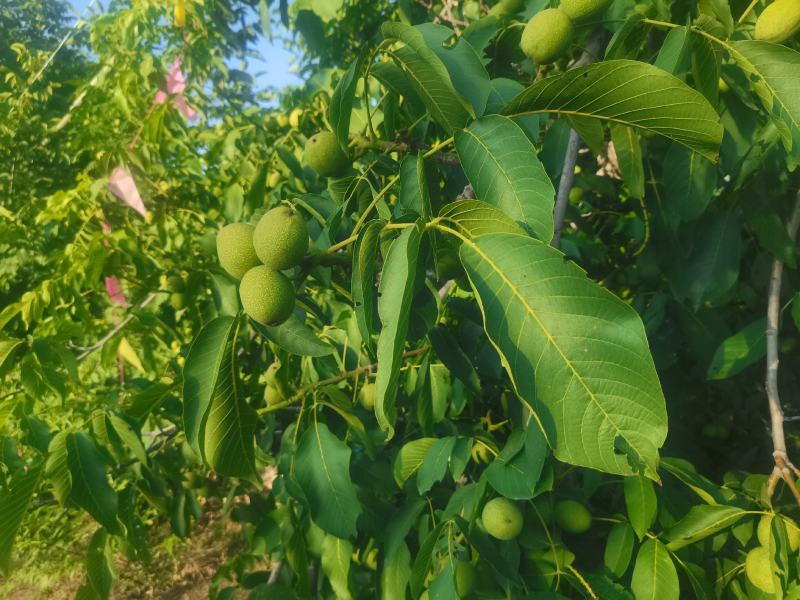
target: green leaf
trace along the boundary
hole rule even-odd
[[[430,220],[431,212],[431,203],[425,167],[425,163],[422,153],[415,154],[409,154],[403,160],[400,167],[400,190],[396,207],[396,212],[398,216],[406,212],[412,212],[426,220]]]
[[[681,26],[670,30],[665,38],[654,64],[669,73],[676,74],[684,70],[690,50],[691,32],[689,28]]]
[[[620,170],[631,196],[635,198],[644,198],[645,181],[641,147],[639,136],[632,128],[615,124],[610,127],[612,140],[617,157]]]
[[[653,523],[657,512],[657,498],[651,481],[641,476],[632,476],[625,479],[623,485],[626,506],[630,523],[640,541]]]
[[[716,46],[708,39],[698,34],[693,34],[691,42],[691,66],[693,82],[698,91],[713,105],[717,105],[719,96],[719,85],[721,57]]]
[[[294,313],[282,324],[275,326],[267,326],[252,322],[251,323],[259,333],[291,354],[302,356],[320,357],[330,355],[333,351],[333,347],[327,343],[319,339],[312,329],[300,318]]]
[[[648,346],[644,328],[637,313],[611,293],[590,281],[576,265],[566,261],[561,253],[538,241],[520,235],[488,234],[462,244],[461,257],[481,306],[486,332],[498,351],[519,396],[535,411],[559,460],[612,473],[627,475],[642,469],[650,478],[657,478],[658,451],[666,436],[667,423],[664,399]]]
[[[720,380],[728,378],[740,372],[747,367],[762,359],[766,353],[766,317],[755,321],[733,335],[724,340],[716,350],[707,371],[707,378],[711,380]]]
[[[606,543],[604,555],[604,563],[611,573],[620,578],[624,575],[627,570],[630,563],[635,542],[635,535],[633,529],[625,522],[615,524],[609,533]]]
[[[522,129],[510,118],[494,115],[479,119],[455,134],[455,145],[464,170],[478,198],[497,207],[514,220],[528,226],[542,241],[549,242],[553,234],[553,224],[554,188],[537,156],[535,148]]]
[[[232,317],[220,317],[209,322],[200,331],[194,340],[189,350],[183,372],[183,407],[184,429],[187,441],[197,454],[201,456],[202,431],[204,420],[218,387],[220,371],[226,358],[230,353],[230,347],[236,327],[236,319]]]
[[[665,212],[673,216],[679,221],[692,221],[704,213],[712,198],[717,182],[717,174],[716,167],[696,153],[690,151],[678,144],[673,144],[668,151],[664,160],[663,180],[665,192]]]
[[[384,266],[379,287],[377,307],[382,326],[377,349],[378,365],[376,379],[376,394],[375,413],[379,425],[386,432],[389,440],[394,434],[394,424],[396,417],[396,394],[404,346],[408,329],[411,303],[414,295],[414,283],[417,272],[417,261],[422,232],[421,228],[416,224],[404,229],[398,238],[391,244]]]
[[[424,23],[415,27],[422,35],[427,45],[443,63],[449,74],[454,88],[470,103],[476,114],[482,114],[486,106],[490,88],[490,78],[479,55],[470,43],[460,37],[456,37],[451,28],[432,23]],[[455,43],[449,42],[455,37]]]
[[[7,372],[7,362],[12,355],[15,349],[19,347],[24,342],[21,340],[9,338],[5,339],[0,339],[0,377]]]
[[[351,542],[329,534],[324,537],[322,543],[321,564],[323,571],[327,577],[337,600],[351,600],[352,596],[349,590],[349,576],[353,547]]]
[[[535,421],[531,421],[525,429],[518,428],[512,432],[500,453],[486,469],[485,474],[491,486],[501,495],[512,500],[526,500],[534,497],[547,454],[547,442],[541,430]]]
[[[669,541],[667,548],[672,551],[676,551],[682,548],[705,538],[731,526],[748,513],[744,510],[735,506],[717,505],[696,505],[691,507],[688,514],[666,531],[665,536]]]
[[[0,570],[7,578],[10,570],[11,554],[15,537],[33,497],[43,471],[44,463],[39,462],[24,469],[18,470],[10,480],[7,488],[0,493]]]
[[[440,536],[446,521],[441,520],[427,535],[420,546],[414,561],[410,579],[410,584],[412,597],[419,598],[425,581],[430,571],[433,561],[435,548]]]
[[[106,416],[111,424],[114,431],[135,458],[140,462],[146,464],[147,462],[147,454],[139,434],[133,429],[129,423],[117,415],[110,413]]]
[[[48,448],[47,459],[45,465],[45,476],[48,481],[53,487],[53,492],[60,504],[64,505],[68,502],[72,484],[70,471],[67,462],[67,455],[66,442],[69,432],[63,431],[56,434],[51,440]]]
[[[318,394],[329,399],[327,400],[319,400],[321,404],[329,407],[339,414],[364,446],[367,453],[372,459],[375,455],[375,442],[367,431],[363,423],[354,410],[353,404],[348,396],[340,389],[332,385],[318,388]]]
[[[711,504],[724,503],[724,497],[720,488],[703,476],[698,474],[694,468],[689,462],[682,459],[671,457],[664,457],[661,461],[660,466],[685,484],[701,498],[706,503]]]
[[[353,266],[351,282],[351,291],[356,319],[362,339],[369,349],[375,348],[372,338],[375,331],[376,297],[375,278],[377,249],[380,240],[379,235],[384,223],[380,220],[374,220],[367,223],[360,233],[353,251]]]
[[[465,125],[467,121],[474,117],[474,112],[467,102],[455,89],[445,66],[432,50],[427,45],[421,33],[411,26],[398,22],[388,22],[383,24],[381,29],[385,38],[404,42],[403,46],[393,49],[391,55],[403,69],[416,93],[422,100],[433,118],[449,134]]]
[[[792,269],[797,267],[797,244],[789,235],[783,220],[775,211],[760,211],[748,218],[748,224],[753,230],[762,246],[768,250]]]
[[[407,480],[416,473],[423,463],[428,452],[438,439],[430,437],[417,439],[404,444],[395,458],[393,468],[393,473],[395,481],[401,489]]]
[[[437,326],[428,332],[428,337],[436,355],[453,375],[462,381],[469,390],[475,393],[480,393],[480,380],[471,361],[461,346],[457,338],[444,326]]]
[[[659,134],[674,140],[714,161],[722,140],[723,130],[718,116],[709,102],[700,94],[675,77],[654,66],[645,63],[627,60],[611,60],[580,68],[573,69],[565,73],[544,79],[530,86],[504,109],[504,114],[510,115],[549,112],[564,115],[596,118],[608,123],[616,123],[631,126],[646,132]]]
[[[620,59],[632,59],[638,56],[650,32],[650,27],[642,22],[645,16],[635,11],[633,11],[614,34],[608,44],[605,54],[605,61]]]
[[[256,425],[256,415],[243,396],[236,360],[236,339],[239,321],[235,318],[219,317],[204,326],[190,348],[184,369],[184,420],[189,443],[195,448],[199,447],[206,463],[220,474],[233,477],[247,477],[255,474],[254,436]]]
[[[343,539],[352,538],[356,533],[356,521],[362,510],[357,498],[357,490],[351,479],[350,468],[351,449],[332,433],[325,424],[314,421],[302,435],[296,452],[295,471],[297,482],[302,489],[308,504],[312,519],[318,526],[330,534]]]
[[[81,586],[76,595],[76,600],[107,600],[110,595],[115,578],[112,560],[113,555],[107,543],[109,538],[107,532],[101,529],[96,532],[92,537],[87,550],[86,561],[86,583]]]
[[[381,586],[381,600],[406,600],[406,593],[411,573],[411,556],[405,539],[421,513],[427,505],[423,498],[408,501],[388,522],[384,546],[385,556],[380,576]]]
[[[679,581],[674,564],[665,546],[656,539],[648,539],[641,547],[638,553],[632,577],[631,588],[634,593],[636,600],[650,599],[667,600],[678,600],[680,593]]]
[[[737,217],[732,211],[719,214],[710,214],[698,222],[696,229],[697,235],[688,255],[673,263],[669,272],[671,282],[676,296],[680,299],[688,299],[696,312],[704,302],[723,296],[738,280],[741,249],[741,227]]]
[[[800,95],[796,83],[800,78],[800,53],[786,46],[760,41],[735,41],[726,46],[739,67],[750,77],[751,84],[766,111],[780,131],[784,146],[796,156],[800,151]]]
[[[448,436],[448,437],[437,439],[427,452],[417,474],[417,488],[419,493],[423,494],[429,491],[434,483],[441,481],[445,476],[449,464],[449,460],[455,446],[456,441],[456,437]]]
[[[68,433],[64,441],[67,455],[67,464],[72,482],[69,498],[85,510],[110,532],[116,534],[121,531],[117,517],[118,511],[118,498],[117,493],[108,482],[108,465],[105,457],[93,439],[82,432]]]
[[[357,84],[362,70],[364,56],[362,53],[356,60],[352,62],[337,84],[330,102],[328,117],[333,132],[343,150],[349,152],[348,148],[350,127],[350,121]]]
[[[478,200],[463,200],[444,205],[439,214],[439,219],[449,227],[453,227],[464,236],[471,238],[490,233],[524,233],[507,214],[489,203]]]
[[[792,310],[791,314],[797,328],[800,329],[800,292],[797,292],[793,298],[792,303]]]

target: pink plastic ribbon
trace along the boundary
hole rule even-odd
[[[128,308],[128,303],[117,276],[104,277],[106,291],[112,303],[124,308]]]
[[[133,178],[128,171],[121,167],[117,167],[112,173],[109,179],[108,186],[109,191],[116,196],[126,204],[135,210],[143,217],[146,215],[146,210]]]

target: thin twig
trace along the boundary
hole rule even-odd
[[[77,360],[82,360],[95,351],[101,348],[130,322],[135,317],[135,313],[131,313],[122,321],[99,340],[90,346],[87,347],[78,355]],[[143,308],[149,304],[156,297],[156,293],[150,292],[136,308]]]
[[[555,248],[559,248],[562,229],[569,198],[569,194],[574,181],[574,174],[580,142],[580,137],[575,130],[571,129],[564,160],[554,211],[554,233],[551,245]],[[581,57],[569,68],[572,69],[587,66],[598,60],[604,39],[604,34],[602,30],[598,30],[590,37]]]
[[[378,367],[378,363],[371,363],[326,379],[302,387],[297,392],[287,399],[258,410],[259,415],[285,408],[301,400],[310,392],[321,387],[332,384],[367,373],[371,372]],[[414,357],[423,354],[429,350],[431,347],[426,345],[418,349],[405,352],[402,356],[404,359]]]
[[[770,412],[772,441],[775,466],[768,482],[768,490],[771,496],[774,493],[778,480],[783,480],[794,496],[800,506],[800,494],[795,485],[795,478],[800,472],[790,461],[787,454],[784,430],[784,416],[780,401],[778,385],[779,343],[780,296],[782,283],[783,261],[776,257],[773,261],[769,288],[766,337],[767,348],[766,389]],[[787,226],[787,232],[790,239],[795,241],[800,223],[800,192],[798,192],[793,211]]]

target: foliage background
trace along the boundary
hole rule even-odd
[[[211,594],[308,594],[310,576],[324,595],[388,598],[406,576],[415,595],[429,580],[440,582],[434,597],[452,597],[452,560],[474,559],[482,576],[481,598],[549,589],[568,596],[638,597],[655,590],[659,597],[759,597],[743,573],[744,554],[756,544],[754,525],[764,511],[798,516],[792,497],[782,485],[771,499],[765,490],[773,452],[764,386],[765,322],[770,270],[776,257],[785,264],[779,384],[785,402],[788,455],[796,454],[800,308],[796,245],[785,231],[797,193],[798,90],[770,77],[798,71],[797,41],[746,54],[759,4],[748,14],[748,2],[615,2],[602,18],[579,26],[572,58],[600,38],[606,61],[628,59],[654,64],[703,95],[725,129],[713,163],[669,138],[632,127],[627,138],[582,114],[570,120],[529,100],[529,114],[515,118],[522,148],[535,147],[553,195],[560,179],[571,125],[584,138],[561,247],[566,256],[640,315],[666,402],[669,426],[656,486],[642,476],[623,478],[547,458],[499,356],[484,334],[484,318],[473,298],[481,274],[474,263],[442,273],[455,250],[442,230],[426,232],[419,253],[413,251],[416,217],[424,223],[466,189],[496,189],[468,163],[471,147],[434,115],[437,102],[450,102],[446,116],[470,109],[486,85],[494,114],[518,92],[567,70],[567,57],[549,69],[536,67],[517,50],[521,24],[547,3],[529,0],[515,17],[486,17],[464,36],[478,51],[441,60],[453,91],[428,100],[399,72],[383,67],[347,92],[347,69],[381,46],[374,64],[388,65],[385,21],[467,26],[462,7],[411,2],[294,2],[290,9],[253,0],[186,2],[187,27],[174,26],[173,7],[154,1],[111,2],[104,14],[78,30],[38,79],[36,75],[69,26],[57,1],[10,0],[0,12],[0,116],[0,370],[3,376],[0,397],[0,540],[8,541],[0,566],[14,565],[11,577],[39,579],[55,548],[86,547],[84,597],[105,597],[111,588],[111,555],[144,561],[166,524],[177,539],[188,536],[202,511],[218,510],[240,525],[244,547],[219,568]],[[288,198],[302,207],[320,252],[350,237],[371,200],[377,216],[393,222],[367,261],[311,261],[296,275],[306,328],[299,332],[302,355],[279,334],[240,320],[236,285],[218,268],[213,237],[222,223],[257,219],[264,209]],[[223,473],[203,463],[185,440],[185,378],[192,344],[236,348],[242,410],[260,412],[244,429],[252,445],[241,472]],[[394,439],[385,439],[388,405],[371,414],[353,402],[377,355],[353,296],[352,274],[372,261],[405,291],[413,284],[398,258],[387,274],[386,236],[399,234],[408,259],[420,263],[408,335],[398,335],[400,353],[378,349],[377,361],[409,353],[399,374],[399,410]],[[273,108],[248,74],[231,66],[265,34],[264,17],[288,21],[307,84],[282,92]],[[302,145],[317,130],[338,124],[333,107],[347,114],[359,178],[327,183],[302,165]],[[520,543],[494,544],[475,524],[483,501],[522,482],[526,526]],[[591,532],[576,537],[537,520],[544,506],[563,498],[581,499],[596,516]],[[189,122],[169,104],[152,103],[176,55],[188,80],[186,97],[200,117]],[[131,171],[150,214],[142,218],[107,192],[108,177],[117,165]],[[777,588],[796,594],[797,556],[788,551],[786,526],[773,528]],[[284,395],[302,401],[283,410],[264,410],[264,372],[277,358]],[[322,438],[341,475],[327,488],[320,480],[308,431]],[[18,528],[11,517],[28,474],[41,472]],[[103,285],[106,277],[118,277],[130,306],[114,306]],[[71,485],[64,486],[63,464],[71,456],[89,460],[83,471],[68,463]],[[332,494],[344,498],[335,517],[319,505]],[[380,548],[377,572],[361,559],[374,548]],[[545,557],[548,548],[567,548],[575,559]],[[521,480],[499,470],[513,461],[525,472]],[[458,284],[439,300],[432,295],[450,278]],[[312,471],[293,478],[292,455]],[[169,290],[169,276],[184,278],[185,291]],[[385,531],[387,522],[409,523],[406,531]],[[267,485],[260,479],[277,467],[282,476]],[[659,447],[657,425],[642,433]],[[507,208],[489,193],[479,199]],[[317,383],[350,372],[328,387]],[[633,97],[634,81],[620,81]],[[520,564],[511,574],[497,565]]]

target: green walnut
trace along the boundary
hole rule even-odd
[[[277,372],[280,367],[280,363],[276,361],[272,362],[266,370],[265,377],[266,385],[276,387],[278,387]]]
[[[756,22],[755,29],[755,39],[775,43],[782,43],[790,38],[800,31],[800,3],[796,0],[776,0],[761,13]]]
[[[482,521],[487,533],[499,540],[510,540],[516,538],[522,530],[523,522],[523,517],[521,512],[515,503],[503,497],[498,497],[487,502],[482,511]]]
[[[745,572],[748,579],[755,587],[764,592],[771,594],[775,592],[775,588],[771,562],[768,548],[763,546],[759,546],[750,551],[746,556],[745,563]]]
[[[255,253],[260,261],[270,269],[278,271],[296,266],[304,257],[308,249],[308,230],[304,218],[297,210],[289,206],[281,205],[265,213],[256,226],[254,231],[253,242]]]
[[[555,504],[554,509],[555,520],[561,529],[569,533],[582,533],[588,530],[591,526],[592,522],[592,515],[582,503],[572,500],[564,500]]]
[[[170,294],[170,304],[175,311],[180,310],[186,307],[186,295],[182,292],[174,292]]]
[[[577,21],[604,11],[610,4],[612,0],[561,0],[560,8],[572,21]]]
[[[344,174],[350,164],[348,157],[342,151],[334,134],[328,131],[321,131],[307,140],[304,150],[304,157],[306,164],[323,177],[331,177]]]
[[[569,46],[574,34],[572,22],[568,16],[560,9],[549,8],[541,11],[532,17],[524,28],[521,39],[520,46],[523,52],[538,65],[551,63],[561,56]]]
[[[481,15],[481,11],[480,4],[477,0],[468,0],[464,5],[462,11],[464,17],[470,20],[475,20],[479,19]]]
[[[476,572],[475,568],[470,562],[464,561],[457,561],[454,567],[456,587],[456,591],[459,598],[465,598],[474,590],[476,581]]]
[[[374,410],[376,395],[376,384],[367,381],[360,389],[358,395],[358,399],[361,405],[367,410]]]
[[[167,289],[171,292],[185,292],[186,286],[184,279],[178,275],[172,275],[167,278]]]
[[[282,402],[285,399],[283,395],[277,387],[270,385],[266,385],[264,392],[264,400],[266,405],[269,406]]]
[[[255,228],[251,225],[246,223],[234,223],[223,227],[218,233],[216,239],[217,253],[221,267],[234,278],[241,279],[247,271],[258,265],[259,261],[254,248],[253,241]]]
[[[241,280],[239,289],[241,301],[245,312],[255,321],[264,325],[277,325],[287,320],[292,313],[295,302],[295,292],[291,282],[286,276],[263,265],[250,269]]]

